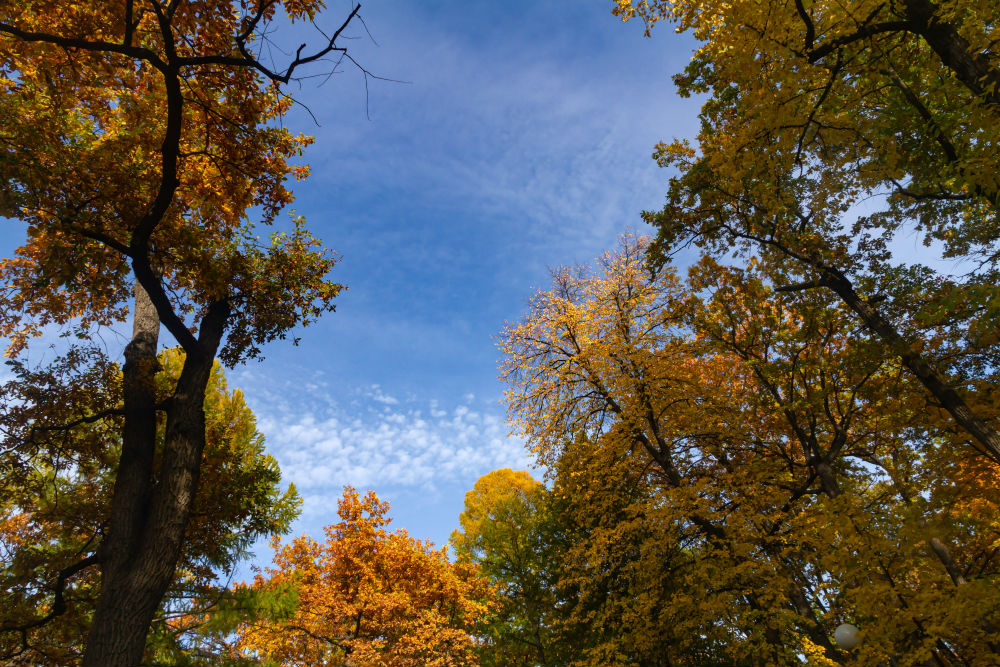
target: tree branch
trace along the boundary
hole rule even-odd
[[[123,409],[107,409],[94,414],[79,418],[70,422],[58,425],[40,426],[32,426],[29,431],[28,442],[33,441],[36,433],[41,432],[67,431],[84,424],[94,423],[110,416],[120,416],[124,414]]]
[[[274,82],[288,83],[292,78],[295,70],[301,66],[318,60],[335,51],[346,53],[346,48],[336,46],[336,41],[360,10],[361,5],[357,4],[341,25],[328,40],[326,46],[307,56],[302,56],[303,51],[307,45],[303,43],[297,48],[295,57],[282,74],[267,67],[250,53],[246,43],[252,33],[253,28],[258,24],[262,13],[270,3],[261,3],[255,16],[250,22],[247,30],[237,37],[237,47],[244,58],[235,58],[227,56],[209,56],[185,58],[179,59],[178,63],[183,66],[205,64],[224,64],[236,66],[253,67]]]
[[[7,23],[0,23],[0,34],[8,34],[28,42],[39,42],[50,43],[68,49],[79,49],[94,52],[116,53],[149,62],[154,68],[163,71],[169,67],[155,52],[145,48],[99,40],[92,40],[64,37],[56,35],[23,30]]]
[[[845,46],[878,34],[905,31],[912,26],[908,21],[889,21],[871,25],[863,26],[855,33],[837,38],[828,43],[807,51],[806,56],[810,63],[814,64],[831,53]]]
[[[22,632],[22,638],[27,631],[45,624],[64,613],[66,609],[66,603],[64,595],[65,587],[69,579],[81,571],[99,562],[98,554],[91,555],[59,571],[53,588],[54,594],[52,609],[46,615],[18,625],[8,623],[0,627],[0,632]]]

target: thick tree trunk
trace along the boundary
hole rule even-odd
[[[156,345],[159,322],[156,310],[145,291],[137,285],[133,340],[126,349],[124,375],[125,418],[121,458],[113,496],[108,531],[98,552],[101,564],[101,588],[84,655],[83,667],[138,665],[142,660],[147,635],[155,614],[172,581],[178,560],[182,555],[184,535],[197,485],[205,435],[203,403],[210,372],[228,313],[228,306],[210,310],[204,321],[198,349],[187,351],[181,375],[169,404],[160,467],[154,471],[157,409],[153,382],[157,370]]]
[[[154,384],[157,346],[160,323],[155,309],[146,291],[136,282],[134,290],[133,338],[125,350],[123,401],[125,416],[122,437],[122,450],[114,489],[108,530],[99,550],[102,574],[100,594],[83,661],[83,665],[136,664],[140,661],[145,642],[145,631],[139,632],[139,626],[147,626],[154,610],[142,609],[140,587],[127,576],[135,545],[143,525],[149,498],[155,450],[156,418]]]

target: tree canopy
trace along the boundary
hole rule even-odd
[[[482,640],[477,653],[482,667],[561,665],[568,653],[557,637],[558,629],[554,620],[558,615],[554,565],[559,557],[558,530],[549,512],[549,499],[545,487],[526,472],[502,468],[484,475],[466,495],[464,509],[459,518],[460,527],[451,534],[451,544],[459,563],[472,563],[496,588],[496,606],[481,618],[473,632]]]
[[[206,664],[371,667],[651,667],[716,664],[835,667],[1000,664],[1000,175],[1000,4],[969,0],[615,0],[613,12],[624,20],[672,24],[699,40],[690,63],[674,80],[680,95],[703,98],[698,138],[660,143],[652,156],[670,172],[664,208],[643,213],[656,239],[627,234],[592,267],[561,268],[499,337],[509,420],[544,472],[544,481],[507,468],[488,473],[469,491],[448,551],[389,527],[388,504],[347,486],[323,541],[304,536],[283,542],[299,508],[239,391],[229,391],[221,369],[261,357],[266,346],[330,311],[343,287],[328,277],[338,258],[296,216],[283,220],[309,139],[285,127],[289,85],[312,67],[354,63],[344,44],[360,6],[320,28],[321,0],[131,0],[84,3],[0,0],[0,216],[21,221],[26,235],[12,256],[0,260],[0,326],[13,374],[0,391],[0,662],[45,665]],[[256,538],[272,534],[273,564],[235,587],[227,580]],[[293,23],[316,32],[279,62],[275,30]],[[25,352],[54,330],[64,335],[50,364],[31,367]],[[133,329],[121,351],[93,341],[130,317]],[[861,631],[856,649],[836,640],[846,623]],[[161,327],[178,347],[160,351]],[[901,243],[914,238],[923,249],[903,253]]]
[[[339,523],[327,527],[325,545],[305,535],[284,544],[275,540],[274,566],[255,579],[254,588],[264,591],[290,585],[297,591],[298,603],[293,614],[284,619],[246,623],[239,629],[236,649],[245,656],[269,660],[282,666],[351,665],[378,667],[457,667],[476,664],[470,629],[487,610],[491,600],[488,586],[468,564],[450,563],[444,549],[435,549],[431,543],[410,537],[404,530],[387,531],[389,505],[370,492],[363,496],[348,486],[338,504]]]
[[[291,103],[281,87],[328,55],[348,57],[338,40],[360,8],[338,19],[339,28],[315,31],[315,48],[304,44],[284,64],[267,60],[274,29],[281,22],[313,21],[323,3],[310,1],[127,0],[123,2],[0,2],[0,214],[26,224],[26,237],[14,256],[0,261],[0,335],[10,340],[9,354],[16,354],[48,326],[72,327],[85,337],[132,314],[133,332],[125,351],[117,412],[120,447],[108,517],[100,537],[58,573],[54,609],[67,582],[92,567],[100,569],[99,591],[82,662],[88,665],[139,664],[149,628],[180,563],[203,466],[207,424],[203,405],[216,358],[229,365],[259,356],[265,344],[333,309],[333,298],[343,288],[326,277],[335,260],[298,218],[263,241],[258,236],[293,198],[286,181],[306,176],[308,169],[292,162],[311,141],[284,128],[281,119]],[[170,397],[159,400],[157,348],[161,323],[185,353]],[[95,429],[112,412],[81,412],[72,418]],[[108,362],[88,356],[99,375]],[[68,423],[50,422],[37,427],[60,428]]]
[[[572,545],[558,572],[591,607],[581,618],[593,633],[611,625],[606,639],[578,664],[701,664],[707,661],[796,665],[804,654],[823,664],[920,663],[959,664],[993,659],[996,643],[996,464],[987,458],[964,455],[965,439],[947,432],[947,418],[924,407],[922,387],[863,330],[852,325],[847,307],[770,289],[758,268],[734,269],[704,261],[685,284],[667,267],[651,274],[645,264],[644,243],[628,237],[620,249],[604,256],[597,273],[557,270],[552,289],[539,293],[526,320],[505,330],[503,340],[511,417],[553,477],[553,492],[578,524],[594,526]],[[864,629],[866,640],[853,655],[839,649],[831,639],[835,627],[848,621]]]
[[[120,403],[121,370],[117,365],[94,364],[81,353],[70,355],[60,364],[63,376],[15,365],[16,377],[4,386],[4,395],[17,403],[6,405],[0,420],[4,439],[1,549],[3,553],[0,646],[4,661],[19,664],[77,664],[83,651],[83,639],[93,615],[99,581],[91,571],[70,578],[62,571],[90,553],[108,518],[120,447],[120,415],[90,422],[84,420],[70,428],[39,428],[36,424],[73,423],[75,414],[102,413]],[[170,587],[156,614],[147,656],[156,661],[195,661],[206,657],[211,665],[218,656],[206,654],[194,644],[207,638],[193,636],[215,612],[231,605],[226,581],[257,538],[288,532],[301,503],[293,486],[281,491],[281,475],[275,459],[264,452],[264,440],[239,390],[229,391],[220,366],[215,365],[206,394],[206,444],[202,462],[203,481],[194,500],[183,551]],[[171,394],[183,364],[183,353],[176,349],[161,352],[157,394],[163,400]],[[164,426],[161,419],[157,432],[157,457],[163,454]]]
[[[761,261],[773,286],[789,291],[820,291],[842,302],[882,342],[885,355],[897,356],[969,438],[969,445],[1000,461],[1000,435],[988,415],[992,401],[984,387],[997,368],[997,180],[994,165],[1000,134],[1000,55],[996,51],[998,8],[989,2],[910,0],[903,2],[713,2],[707,1],[647,2],[620,1],[615,11],[624,18],[640,17],[649,28],[662,18],[675,21],[679,30],[690,30],[702,42],[685,72],[674,77],[681,95],[706,95],[696,148],[680,140],[658,146],[656,159],[681,173],[672,178],[665,209],[645,215],[659,230],[654,256],[660,262],[692,242],[717,258],[732,254]],[[924,258],[901,255],[899,241],[916,237],[929,248]],[[927,258],[939,255],[961,267],[958,276],[936,270]]]

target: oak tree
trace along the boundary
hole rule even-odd
[[[41,371],[14,364],[16,377],[4,386],[4,395],[13,400],[0,415],[5,447],[2,460],[4,498],[0,502],[3,517],[0,610],[0,654],[5,663],[62,665],[78,663],[96,602],[98,578],[92,570],[70,577],[62,571],[90,553],[107,521],[120,448],[121,368],[104,362],[97,352],[78,349]],[[264,452],[264,440],[239,390],[229,392],[219,364],[214,365],[205,400],[206,442],[202,464],[203,483],[197,489],[181,558],[165,598],[156,613],[146,659],[155,662],[204,659],[215,665],[219,656],[193,644],[206,638],[194,636],[207,623],[219,624],[218,610],[236,610],[225,582],[257,538],[286,532],[298,512],[299,500],[293,486],[282,492],[277,462]],[[161,401],[169,397],[183,365],[183,354],[175,348],[160,353],[156,392]],[[161,419],[157,429],[156,456],[163,456],[164,424]],[[106,419],[89,420],[76,415],[110,413]],[[253,602],[244,596],[242,607]]]
[[[0,330],[15,355],[48,325],[75,325],[89,331],[123,320],[131,308],[134,329],[125,352],[120,398],[120,447],[108,519],[98,540],[58,573],[54,608],[67,581],[96,566],[100,573],[99,591],[82,662],[86,665],[139,664],[148,630],[180,562],[201,473],[206,440],[205,395],[216,358],[229,365],[260,355],[262,345],[330,310],[340,287],[325,277],[336,259],[297,219],[288,230],[259,241],[259,225],[270,225],[292,198],[286,180],[306,176],[307,168],[290,163],[310,141],[283,128],[281,118],[292,102],[281,90],[310,64],[348,56],[339,39],[360,8],[356,8],[320,37],[314,48],[303,44],[285,64],[269,61],[273,28],[282,22],[313,21],[323,3],[311,0],[135,0],[70,3],[66,2],[0,2],[0,214],[23,221],[27,236],[13,257],[1,261]],[[161,324],[186,353],[170,397],[158,401],[156,353]],[[94,425],[108,414],[86,412],[73,418]],[[163,420],[162,449],[157,447],[156,431]]]

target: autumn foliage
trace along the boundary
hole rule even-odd
[[[292,101],[239,50],[240,40],[252,39],[251,17],[262,27],[274,19],[280,3],[267,3],[258,17],[255,3],[205,2],[179,2],[163,8],[157,2],[33,3],[29,12],[19,1],[0,4],[0,122],[4,129],[3,187],[0,213],[27,224],[27,238],[14,257],[0,262],[0,274],[6,287],[0,330],[17,352],[48,323],[109,324],[122,320],[131,296],[135,266],[164,323],[183,346],[193,341],[187,327],[200,322],[209,304],[224,298],[230,303],[230,335],[219,354],[229,363],[259,352],[259,345],[280,335],[289,326],[322,313],[340,287],[324,279],[334,260],[300,224],[260,240],[256,225],[270,225],[293,198],[286,181],[306,173],[291,163],[312,140],[279,124]],[[291,3],[286,12],[299,19],[316,11],[316,3]],[[162,287],[153,284],[158,273]]]
[[[996,52],[998,6],[974,1],[818,2],[680,0],[656,2],[620,0],[615,11],[624,19],[641,18],[648,28],[665,18],[701,41],[686,70],[674,78],[681,95],[706,95],[696,146],[682,139],[659,144],[654,155],[662,166],[674,168],[664,208],[644,215],[658,230],[652,256],[659,263],[692,246],[722,262],[734,253],[743,263],[754,258],[775,287],[791,292],[813,292],[841,303],[881,342],[884,355],[896,357],[969,437],[968,445],[1000,462],[1000,432],[989,416],[990,391],[982,384],[996,382],[998,303],[998,185],[994,163],[1000,141],[1000,53]]]
[[[557,623],[558,615],[553,564],[558,560],[560,545],[548,506],[546,489],[526,472],[503,468],[484,475],[466,495],[464,509],[459,518],[460,527],[452,533],[450,542],[460,564],[473,564],[482,576],[488,578],[496,593],[494,605],[477,619],[472,631],[478,640],[477,652],[482,667],[565,665],[568,654]]]
[[[327,278],[337,259],[296,216],[282,225],[279,214],[293,199],[288,183],[309,173],[297,160],[311,140],[281,125],[291,101],[281,88],[325,56],[347,54],[337,41],[360,7],[283,63],[262,60],[277,22],[313,22],[323,4],[317,0],[0,2],[0,216],[20,220],[26,235],[12,257],[0,260],[0,332],[15,360],[42,332],[58,326],[70,337],[63,354],[41,369],[16,361],[0,396],[0,658],[10,664],[115,665],[151,662],[410,667],[633,667],[719,664],[830,667],[1000,665],[1000,178],[1000,4],[971,0],[617,0],[614,14],[691,32],[700,44],[676,82],[680,95],[704,97],[697,139],[659,143],[653,156],[670,173],[664,208],[644,213],[656,239],[627,236],[591,268],[561,269],[500,338],[510,420],[544,471],[545,483],[507,468],[487,474],[471,490],[452,541],[456,558],[388,526],[388,504],[347,487],[324,544],[309,537],[274,541],[274,563],[249,584],[230,588],[215,580],[245,556],[254,537],[286,531],[297,509],[239,393],[228,391],[216,360],[230,366],[260,356],[264,346],[332,309],[342,286]],[[134,329],[121,366],[85,339],[131,314]],[[848,622],[861,629],[858,648],[838,646],[834,629]],[[178,350],[158,351],[161,326],[180,344]],[[920,240],[925,254],[899,253],[900,242]]]
[[[994,664],[998,639],[996,542],[998,538],[996,463],[963,455],[964,441],[945,436],[946,415],[926,409],[921,387],[837,306],[774,292],[753,266],[739,270],[703,262],[684,284],[670,268],[651,273],[645,264],[644,242],[626,237],[621,248],[602,257],[597,273],[557,270],[552,288],[537,295],[527,318],[503,333],[504,373],[512,419],[552,478],[551,501],[562,534],[572,536],[556,569],[566,621],[600,637],[575,664],[645,664],[666,658],[673,664],[799,664],[803,654],[818,664],[915,664],[931,659],[941,664]],[[835,627],[850,621],[865,631],[865,641],[853,654],[839,649],[831,639]]]
[[[333,309],[333,298],[343,288],[326,277],[336,260],[297,216],[281,229],[271,229],[292,197],[287,181],[307,175],[307,168],[294,162],[311,140],[286,129],[280,121],[291,103],[280,87],[300,74],[299,68],[345,49],[335,42],[359,10],[349,11],[337,30],[317,31],[313,48],[302,47],[284,63],[263,59],[278,21],[312,21],[322,2],[137,1],[0,3],[0,215],[22,222],[25,237],[13,256],[0,260],[0,333],[9,343],[7,354],[18,355],[42,330],[60,327],[84,340],[132,315],[133,328],[115,398],[99,407],[85,403],[76,414],[50,410],[42,422],[20,424],[54,432],[118,430],[93,469],[111,495],[100,531],[80,536],[75,560],[57,559],[38,592],[42,613],[0,626],[21,653],[31,650],[28,634],[66,612],[67,587],[100,574],[96,604],[89,621],[83,661],[89,665],[139,664],[147,648],[147,636],[184,556],[203,469],[208,438],[204,404],[216,359],[229,366],[260,355],[263,345]],[[185,352],[167,399],[155,395],[164,370],[157,364],[158,336],[162,325]],[[98,376],[111,365],[108,359],[72,351],[77,361],[92,363]],[[11,441],[11,449],[28,458],[34,454],[31,438]],[[70,401],[78,388],[49,382]]]
[[[0,431],[8,441],[31,446],[6,449],[0,459],[4,470],[0,528],[0,630],[31,623],[25,632],[0,632],[0,655],[17,663],[64,665],[78,663],[98,592],[99,579],[87,570],[67,581],[54,604],[52,585],[63,568],[72,565],[88,552],[107,520],[120,447],[116,416],[66,429],[31,428],[30,423],[70,422],[76,414],[113,409],[122,380],[120,366],[95,364],[91,358],[72,355],[63,360],[60,377],[15,366],[18,375],[4,386],[4,394],[21,400],[0,412]],[[203,482],[194,501],[184,550],[168,592],[158,609],[148,644],[148,660],[195,661],[206,658],[203,650],[193,650],[192,637],[204,624],[226,625],[215,613],[227,605],[230,594],[223,582],[247,555],[255,539],[287,531],[298,512],[299,499],[293,486],[283,492],[277,461],[264,452],[264,439],[239,390],[229,390],[221,368],[215,365],[205,402],[207,442],[203,462]],[[161,353],[158,396],[169,397],[183,364],[183,354],[172,348]],[[157,454],[163,456],[163,423],[157,436]]]
[[[689,67],[674,78],[680,94],[705,96],[696,146],[682,140],[659,144],[653,157],[672,170],[664,209],[643,214],[658,232],[652,246],[632,237],[602,258],[596,271],[558,269],[551,289],[538,293],[525,320],[503,331],[509,413],[551,478],[545,517],[566,540],[554,571],[561,625],[591,630],[576,664],[990,665],[1000,663],[998,473],[997,336],[997,183],[992,166],[1000,138],[997,6],[973,2],[816,2],[677,0],[620,0],[614,12],[626,20],[669,21],[700,40]],[[834,629],[845,622],[861,628],[861,645],[847,650],[834,642]],[[913,238],[924,242],[926,253],[899,252]],[[690,265],[686,281],[670,265],[678,258]]]
[[[242,655],[267,660],[284,666],[345,665],[360,667],[457,667],[477,664],[470,629],[489,607],[489,587],[468,564],[450,564],[444,549],[435,550],[430,543],[412,538],[403,530],[389,532],[388,504],[380,501],[372,491],[362,496],[349,486],[338,504],[339,523],[327,527],[325,545],[305,535],[285,543],[275,540],[274,566],[255,579],[254,587],[261,590],[290,585],[297,591],[298,605],[287,618],[268,622],[249,623],[240,628],[237,648]]]

